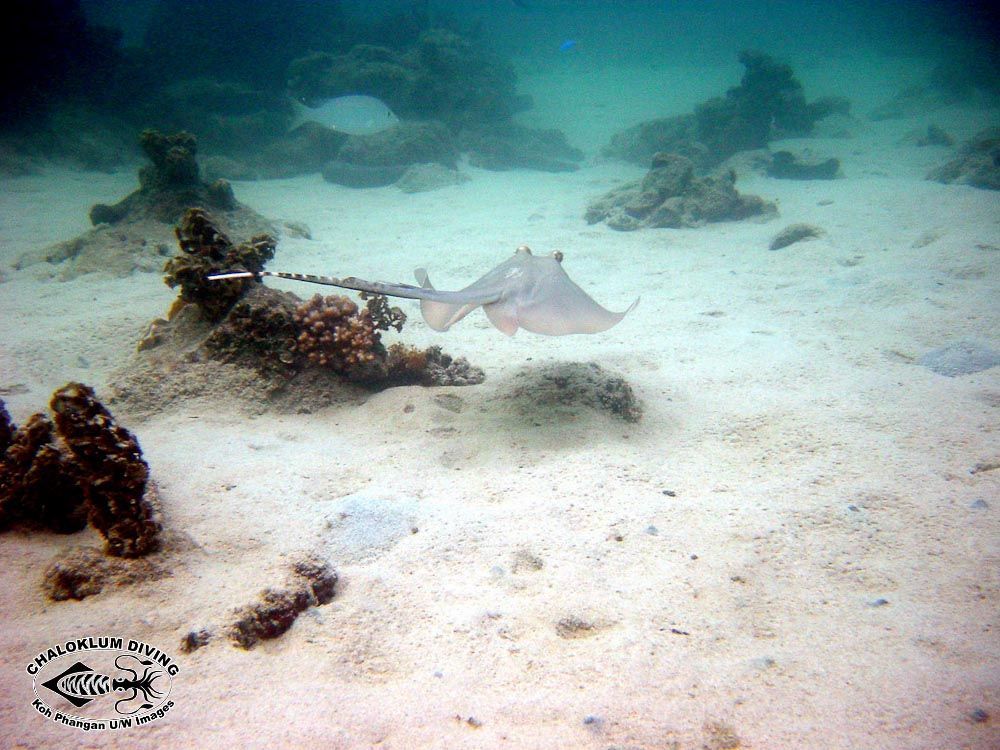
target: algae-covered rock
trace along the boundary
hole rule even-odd
[[[650,172],[641,180],[632,181],[610,191],[590,204],[585,212],[585,220],[590,224],[605,221],[609,227],[621,231],[629,231],[645,227],[673,228],[698,226],[711,222],[739,220],[758,215],[766,215],[776,212],[775,205],[756,196],[740,194],[735,188],[735,173],[730,171],[719,175],[700,177],[695,175],[693,163],[686,157],[675,154],[662,153],[654,156]]]

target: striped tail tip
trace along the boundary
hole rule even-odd
[[[221,280],[245,278],[255,278],[259,275],[252,272],[246,271],[239,272],[230,272],[207,275],[205,279],[212,280]]]

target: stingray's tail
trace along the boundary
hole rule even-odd
[[[355,288],[349,285],[355,279],[340,279],[323,276],[275,271],[261,271],[257,272],[245,271],[229,271],[209,275],[205,278],[215,281],[246,278],[258,280],[263,277],[274,277],[344,288]]]

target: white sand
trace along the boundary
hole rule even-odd
[[[42,570],[66,546],[96,542],[96,534],[0,536],[0,746],[86,747],[699,748],[746,748],[994,748],[999,737],[1000,471],[969,473],[977,462],[999,459],[1000,368],[949,379],[908,361],[940,345],[975,336],[1000,349],[1000,195],[921,179],[947,150],[894,145],[924,119],[867,125],[857,138],[777,144],[842,158],[846,180],[802,184],[747,176],[738,188],[781,202],[776,220],[621,233],[581,220],[586,201],[643,170],[598,161],[573,174],[469,172],[472,182],[432,193],[407,196],[393,188],[357,192],[324,183],[319,177],[236,185],[237,196],[271,218],[307,222],[314,240],[284,240],[272,268],[405,281],[423,263],[439,288],[461,287],[525,242],[540,252],[563,249],[569,274],[606,306],[621,310],[638,294],[643,302],[621,325],[598,337],[503,337],[477,312],[443,336],[426,329],[411,302],[403,340],[439,344],[485,368],[487,383],[470,388],[388,390],[359,406],[253,419],[195,404],[133,424],[162,492],[167,526],[191,540],[170,578],[74,602],[48,603],[38,589]],[[45,405],[52,388],[77,378],[103,389],[111,372],[126,362],[144,324],[165,311],[174,296],[156,274],[55,283],[35,269],[9,273],[0,290],[0,386],[23,383],[28,391],[4,398],[18,423]],[[81,734],[35,715],[26,663],[38,652],[69,637],[116,634],[157,645],[180,661],[167,718],[129,732]],[[135,177],[53,173],[1,185],[3,259],[83,231],[89,205],[128,193]],[[646,403],[638,426],[595,413],[549,423],[519,413],[505,394],[517,369],[547,361],[593,361],[628,378]],[[247,653],[220,637],[192,655],[179,654],[181,636],[203,626],[222,633],[234,609],[285,579],[288,563],[317,550],[327,555],[342,577],[335,601],[304,613],[288,633]],[[827,236],[771,253],[767,243],[784,225],[802,221],[823,226]],[[989,118],[957,110],[932,119],[964,139]],[[368,497],[373,515],[344,530],[340,497]],[[604,119],[582,143],[593,153],[614,124]],[[556,624],[571,617],[594,627],[562,638]],[[444,408],[441,392],[461,399],[461,411]],[[991,714],[984,724],[969,719],[977,708]],[[305,297],[314,288],[281,283]]]

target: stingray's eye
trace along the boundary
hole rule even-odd
[[[552,256],[556,261],[561,263],[564,257],[564,256],[562,252],[557,250],[552,253]]]
[[[520,245],[516,250],[516,254],[531,254],[531,251],[529,247],[525,245]]]

